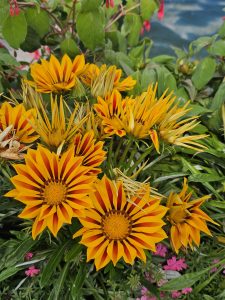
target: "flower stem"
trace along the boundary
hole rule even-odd
[[[149,148],[145,150],[145,153],[144,151],[135,163],[134,163],[132,167],[128,169],[127,174],[127,176],[131,176],[136,167],[138,167],[138,166],[145,158],[149,153],[150,155],[151,149],[152,151],[152,146],[149,147]]]
[[[133,141],[134,140],[130,139],[127,144],[119,161],[118,166],[121,166],[124,162],[128,153],[133,142]]]

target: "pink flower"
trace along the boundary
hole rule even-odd
[[[106,8],[112,7],[113,8],[115,4],[114,5],[114,0],[106,0]]]
[[[146,21],[143,22],[143,26],[142,26],[140,34],[143,35],[145,31],[149,32],[151,28],[151,23],[150,22],[146,20]]]
[[[33,60],[38,61],[40,59],[41,55],[41,51],[38,49],[39,50],[35,50],[32,54],[33,54]]]
[[[167,270],[180,271],[187,268],[187,264],[185,263],[185,259],[182,258],[177,260],[175,256],[171,257],[173,258],[167,260],[167,265],[163,266],[164,269]]]
[[[213,267],[210,271],[211,273],[215,273],[218,269],[217,267]],[[214,259],[213,262],[213,264],[215,264],[219,262],[219,259]]]
[[[31,252],[29,252],[25,254],[25,260],[29,260],[33,257],[33,253]]]
[[[153,254],[158,256],[165,257],[168,250],[166,246],[161,243],[160,243],[158,244],[157,244],[156,248],[156,252],[153,253]]]
[[[171,294],[172,298],[174,299],[178,298],[182,295],[181,292],[177,291],[173,291]]]
[[[164,18],[164,0],[161,0],[159,10],[158,11],[158,15],[157,16],[160,21]]]
[[[25,274],[29,277],[34,277],[40,273],[40,269],[36,269],[34,265],[30,267],[25,271]]]
[[[187,287],[187,288],[182,289],[182,294],[188,294],[192,292],[192,288],[191,287]]]

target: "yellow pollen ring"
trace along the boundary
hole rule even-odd
[[[43,192],[43,196],[44,200],[49,205],[56,205],[62,203],[66,198],[67,188],[66,190],[66,185],[60,182],[55,182],[53,181],[45,185]]]
[[[131,222],[129,218],[125,214],[121,214],[120,210],[119,212],[111,212],[103,218],[102,223],[102,229],[104,234],[108,239],[113,240],[120,240],[125,238],[129,235],[131,228]]]

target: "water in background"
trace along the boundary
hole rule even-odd
[[[146,35],[153,40],[154,44],[150,55],[153,56],[163,54],[174,54],[171,46],[179,47],[184,49],[187,48],[189,43],[200,36],[205,36],[214,34],[223,23],[222,17],[225,16],[225,1],[223,0],[165,0],[165,16],[162,21],[158,21],[157,18],[152,19],[151,24],[151,31]]]

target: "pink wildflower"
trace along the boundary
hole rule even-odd
[[[182,295],[181,292],[177,291],[173,291],[171,294],[172,298],[174,299],[178,298]]]
[[[106,8],[112,7],[113,8],[115,4],[114,5],[114,0],[106,0]]]
[[[29,252],[25,254],[25,260],[29,260],[33,257],[33,253],[31,252]]]
[[[157,16],[160,21],[164,18],[164,0],[161,0],[159,10],[158,11],[158,15]]]
[[[182,258],[177,260],[175,256],[171,257],[173,258],[167,260],[167,265],[163,266],[164,269],[167,270],[180,271],[187,268],[187,264],[185,263],[185,259]]]
[[[36,269],[34,265],[30,267],[25,271],[25,274],[29,277],[34,277],[40,273],[40,269]]]
[[[41,53],[39,49],[37,50],[36,50],[32,53],[33,55],[33,60],[38,61],[40,59],[41,55]]]
[[[149,32],[151,28],[151,23],[150,22],[146,20],[146,21],[143,22],[143,26],[142,26],[141,30],[140,34],[141,32],[141,35],[143,35],[145,31]]]
[[[192,288],[191,287],[187,287],[187,288],[182,289],[182,294],[188,294],[192,292]]]
[[[166,246],[161,243],[160,243],[158,244],[157,244],[156,248],[156,252],[153,253],[153,254],[158,256],[165,257],[168,250]]]
[[[217,267],[213,267],[210,271],[211,273],[215,273],[218,269]],[[219,259],[214,259],[213,262],[213,264],[215,264],[219,262]]]

